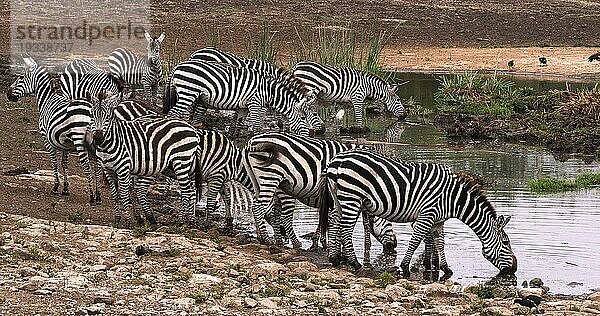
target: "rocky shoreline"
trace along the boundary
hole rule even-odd
[[[82,225],[44,220],[0,212],[0,315],[300,315],[529,315],[533,310],[514,303],[514,297],[503,295],[487,298],[474,290],[449,281],[443,283],[359,277],[345,270],[317,266],[306,254],[290,249],[275,251],[266,246],[253,243],[241,244],[237,239],[218,235],[216,231],[204,232],[180,229],[175,234],[170,227],[163,227],[154,232],[138,232],[95,225]],[[600,291],[583,298],[560,299],[549,297],[538,308],[546,315],[600,315]],[[541,294],[541,289],[521,289],[520,295]]]

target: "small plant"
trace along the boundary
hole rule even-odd
[[[461,311],[460,314],[463,315],[471,315],[475,313],[480,312],[489,306],[489,304],[482,300],[478,300],[466,309]]]
[[[151,280],[144,278],[137,277],[135,278],[129,279],[124,281],[125,284],[137,286],[146,286],[151,287],[153,286],[153,282]]]
[[[36,261],[45,262],[50,260],[50,256],[48,254],[44,253],[36,246],[29,245],[27,249],[28,250],[26,258],[27,260],[31,260]]]
[[[71,222],[72,223],[79,223],[83,222],[83,213],[79,210],[75,211],[77,212],[72,213],[67,216],[67,221]]]
[[[396,282],[396,279],[393,275],[386,271],[384,271],[375,282],[375,285],[379,287],[384,288],[388,285],[397,283]]]
[[[146,223],[142,226],[137,226],[133,228],[132,233],[134,237],[138,237],[138,238],[146,235],[149,230],[150,232],[150,226]]]
[[[577,190],[591,187],[596,185],[600,185],[600,173],[584,173],[577,176],[577,178],[573,181],[564,180],[552,178],[539,178],[528,182],[528,187],[530,191],[537,193],[554,193]]]
[[[515,290],[503,287],[484,284],[478,284],[477,286],[473,286],[466,289],[466,292],[472,293],[477,295],[480,299],[499,298],[506,298],[515,297],[517,293],[516,294]]]
[[[261,290],[258,294],[259,296],[263,298],[272,297],[282,297],[286,296],[290,294],[290,288],[285,286],[279,285],[275,286],[270,286],[266,288]]]

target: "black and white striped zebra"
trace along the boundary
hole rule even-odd
[[[17,79],[8,89],[7,96],[10,101],[16,101],[26,95],[35,94],[39,112],[38,128],[43,140],[43,144],[50,154],[51,165],[54,177],[54,184],[51,192],[57,195],[60,183],[58,168],[57,151],[62,152],[63,185],[62,195],[69,195],[68,168],[68,154],[74,150],[77,154],[88,184],[89,201],[92,205],[100,202],[100,194],[98,187],[97,178],[93,177],[94,172],[90,168],[89,156],[84,144],[85,133],[90,121],[90,113],[91,109],[87,103],[81,100],[72,101],[67,97],[57,92],[52,80],[56,80],[46,68],[37,64],[31,57],[24,58],[26,66],[25,74]]]
[[[64,73],[60,74],[60,82],[62,91],[66,93],[71,99],[84,99],[90,96],[94,96],[103,91],[108,91],[112,94],[118,94],[122,92],[123,88],[121,82],[111,74],[107,73],[96,65],[93,61],[85,59],[76,59],[68,64],[64,69]]]
[[[295,77],[303,81],[308,88],[320,99],[333,102],[351,102],[354,108],[356,122],[358,126],[364,126],[363,117],[363,107],[367,99],[371,99],[384,104],[385,108],[397,117],[402,119],[406,117],[406,112],[396,92],[398,85],[391,85],[381,78],[373,74],[350,67],[345,67],[339,68],[320,64],[315,62],[305,61],[296,64],[291,70]]]
[[[273,78],[279,78],[286,81],[296,86],[291,90],[298,93],[297,99],[307,98],[307,102],[303,102],[303,108],[299,109],[306,117],[311,129],[318,131],[323,131],[323,121],[318,115],[315,108],[316,102],[313,101],[314,95],[309,90],[305,88],[303,83],[293,76],[293,74],[280,67],[266,61],[247,58],[213,47],[207,47],[196,51],[190,55],[190,59],[194,60],[198,60],[228,64],[233,66],[246,68],[255,70]]]
[[[500,274],[513,274],[517,268],[517,262],[504,229],[510,218],[498,215],[490,202],[476,185],[441,165],[426,163],[406,163],[394,160],[373,152],[356,150],[338,154],[329,164],[325,176],[328,185],[323,186],[327,199],[320,211],[321,228],[328,225],[329,259],[334,265],[340,262],[340,241],[347,258],[356,269],[360,267],[353,250],[352,241],[352,230],[361,211],[395,222],[413,222],[413,233],[401,265],[404,276],[408,276],[411,257],[420,243],[429,233],[433,234],[435,247],[440,257],[440,268],[448,275],[452,274],[445,259],[444,250],[443,222],[450,218],[456,218],[462,221],[472,229],[482,242],[484,257],[500,270]]]
[[[144,97],[152,106],[156,106],[156,101],[158,89],[158,85],[163,75],[162,63],[160,55],[160,46],[166,36],[163,32],[156,40],[146,31],[144,35],[147,42],[147,57],[137,56],[132,52],[124,48],[118,48],[109,55],[108,62],[110,73],[123,82],[130,85],[142,86],[144,91]]]
[[[278,77],[283,76],[286,72],[286,70],[266,61],[247,58],[242,56],[237,55],[231,52],[225,51],[215,47],[206,47],[196,51],[191,54],[190,59],[195,60],[201,60],[209,62],[215,62],[229,64],[234,66],[257,70],[273,77]]]
[[[300,248],[301,244],[293,230],[293,212],[295,208],[296,199],[309,207],[319,207],[320,203],[321,181],[321,175],[330,159],[339,153],[356,147],[355,144],[313,138],[283,133],[270,132],[252,137],[248,142],[246,148],[247,154],[244,162],[248,173],[254,184],[254,193],[253,212],[259,240],[269,243],[273,241],[267,236],[265,217],[276,210],[275,203],[281,203],[281,216],[273,216],[276,220],[280,217],[280,222],[295,248]],[[396,237],[391,230],[391,225],[386,228],[382,223],[382,228],[376,230],[376,237],[381,236],[382,244],[393,246],[388,248],[395,248]],[[274,229],[276,237],[279,232],[278,222],[275,222]],[[318,241],[313,239],[313,249]]]
[[[265,112],[267,107],[271,108],[288,119],[292,131],[301,135],[309,135],[308,125],[301,112],[306,99],[298,99],[298,94],[287,81],[269,77],[255,70],[216,63],[205,62],[198,60],[190,60],[178,64],[171,73],[165,92],[165,98],[163,102],[163,111],[169,115],[187,120],[191,118],[193,106],[199,104],[201,108],[211,107],[220,109],[235,110],[247,108],[249,113],[247,119],[251,131],[262,129]]]
[[[202,181],[207,183],[207,200],[206,215],[211,214],[216,208],[218,194],[221,194],[227,215],[229,217],[232,202],[229,187],[224,187],[224,184],[234,181],[239,183],[252,192],[252,184],[243,167],[242,158],[242,150],[224,135],[217,131],[202,129],[197,129],[200,147],[198,171]],[[158,114],[148,109],[138,102],[131,100],[127,100],[121,102],[113,107],[113,111],[116,118],[125,121],[130,121],[143,117],[158,117]],[[236,197],[240,195],[236,191]]]
[[[137,196],[145,211],[149,209],[147,205],[147,190],[156,175],[162,174],[174,178],[179,184],[181,191],[181,198],[178,222],[183,223],[187,215],[189,222],[195,222],[195,211],[196,191],[200,180],[199,163],[201,147],[197,132],[189,123],[176,119],[151,116],[145,116],[129,121],[124,121],[116,118],[110,106],[114,99],[106,99],[101,97],[93,103],[92,112],[91,132],[87,139],[91,138],[97,155],[102,162],[111,187],[111,194],[114,203],[115,223],[118,227],[121,220],[121,203],[125,217],[125,226],[129,226],[131,220],[130,207],[130,188],[132,176],[136,176],[136,186]],[[151,214],[146,213],[146,219],[152,222],[153,218]],[[143,218],[136,216],[136,220],[140,223]]]

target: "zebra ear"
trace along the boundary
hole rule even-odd
[[[149,35],[148,31],[145,31],[144,34],[144,36],[147,42],[150,43],[152,42],[152,38],[150,34]]]
[[[34,58],[28,57],[23,57],[23,59],[26,65],[28,71],[31,71],[37,67],[37,63],[32,59]]]
[[[511,218],[511,216],[505,216],[501,215],[497,217],[496,221],[496,225],[499,230],[502,230],[507,224]]]
[[[165,33],[163,31],[160,36],[156,39],[159,43],[163,43],[161,42],[163,41],[165,37]]]

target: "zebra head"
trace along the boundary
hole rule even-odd
[[[406,118],[406,112],[404,107],[400,99],[397,95],[397,92],[399,88],[400,84],[388,84],[384,99],[385,105],[388,111],[389,111],[395,116],[400,119]]]
[[[113,116],[113,109],[115,105],[119,103],[119,99],[118,95],[111,95],[110,92],[102,91],[96,96],[88,96],[88,98],[92,104],[91,112],[90,131],[91,135],[86,135],[86,141],[93,145],[92,146],[96,147],[104,143],[106,134],[109,129]]]
[[[512,250],[508,236],[504,230],[504,228],[511,218],[509,215],[505,217],[501,215],[493,219],[492,230],[487,233],[491,234],[491,238],[486,240],[489,242],[485,243],[482,252],[484,257],[500,270],[499,276],[510,275],[515,273],[517,269],[517,260]]]
[[[158,38],[154,39],[152,37],[146,30],[144,34],[144,35],[147,42],[148,43],[147,48],[148,52],[147,58],[148,56],[148,62],[153,64],[156,65],[160,62],[160,46],[165,37],[165,33],[163,32]]]
[[[23,57],[26,66],[25,69],[25,74],[18,77],[9,88],[7,92],[7,96],[8,100],[13,102],[17,101],[22,97],[34,93],[35,91],[36,74],[39,67],[37,63],[30,57]]]
[[[301,116],[308,124],[310,129],[316,131],[322,131],[324,127],[324,122],[318,114],[316,109],[317,99],[315,95],[313,95],[308,98],[310,99],[302,98],[298,103],[298,110]]]

